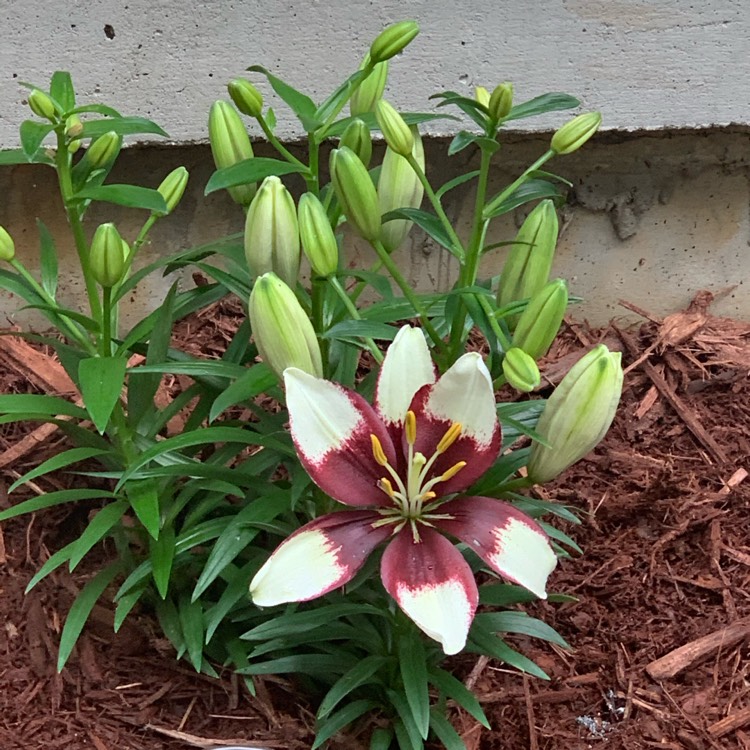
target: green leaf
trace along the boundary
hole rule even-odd
[[[94,113],[100,114],[105,117],[116,118],[122,118],[121,112],[109,106],[102,104],[90,104],[77,107],[68,112],[69,115],[75,114]]]
[[[264,363],[254,365],[248,369],[222,392],[216,398],[212,404],[209,415],[209,421],[213,422],[224,410],[236,404],[253,398],[274,386],[277,381],[276,376]]]
[[[0,522],[22,515],[58,505],[76,501],[109,498],[115,497],[115,495],[104,490],[83,488],[81,489],[68,489],[55,491],[31,498],[0,512]]]
[[[370,112],[344,118],[338,120],[329,127],[325,132],[325,137],[337,137],[341,135],[352,121],[356,119],[360,119],[364,121],[365,125],[372,130],[380,130],[374,113]],[[400,113],[404,122],[408,125],[417,125],[426,122],[448,119],[453,120],[458,119],[450,115],[418,112],[412,112],[410,113]]]
[[[140,600],[146,590],[146,586],[141,586],[122,598],[118,603],[115,610],[113,630],[117,634],[128,615]]]
[[[504,120],[507,121],[529,117],[550,112],[574,108],[580,106],[580,101],[574,97],[566,94],[553,92],[554,93],[547,93],[513,107],[508,115]]]
[[[455,729],[441,712],[437,708],[430,711],[430,727],[441,742],[446,750],[466,750],[466,746],[460,736]]]
[[[46,226],[41,220],[37,219],[37,225],[40,237],[40,265],[42,286],[53,299],[56,295],[58,278],[58,262],[55,244],[52,236]]]
[[[28,594],[41,580],[69,560],[71,554],[77,542],[77,540],[70,543],[52,555],[33,576],[26,587],[24,593]]]
[[[436,215],[420,209],[404,207],[388,212],[381,218],[385,222],[396,219],[405,219],[414,222],[434,240],[439,244],[444,247],[453,255],[459,259],[463,258],[463,249],[455,247],[440,220]]]
[[[0,414],[17,415],[21,418],[26,419],[31,415],[52,417],[63,416],[69,416],[81,419],[87,419],[89,415],[84,409],[61,398],[47,395],[25,394],[14,394],[12,395],[0,395]]]
[[[479,170],[474,170],[459,176],[443,184],[436,192],[436,197],[439,199],[451,190],[467,182],[481,174]]]
[[[241,674],[271,674],[294,673],[308,674],[318,678],[330,674],[339,674],[344,670],[350,669],[358,660],[353,656],[344,652],[338,652],[334,655],[315,653],[309,654],[305,653],[297,654],[252,664],[245,668],[237,671]]]
[[[203,647],[204,639],[203,616],[202,602],[191,602],[188,596],[180,597],[179,608],[179,620],[190,660],[196,671],[200,672],[203,664]]]
[[[254,559],[238,569],[234,567],[232,575],[227,576],[228,584],[220,596],[219,601],[206,612],[206,620],[205,624],[206,634],[206,643],[210,642],[217,629],[227,615],[240,600],[246,601],[248,590],[248,583],[260,567],[260,560]]]
[[[89,447],[81,447],[67,450],[51,457],[17,479],[8,489],[8,493],[12,493],[19,486],[50,472],[56,471],[84,460],[107,453],[107,451],[101,449]],[[101,496],[98,490],[94,490],[100,498]]]
[[[515,611],[506,611],[502,612],[487,612],[477,615],[482,623],[499,633],[512,633],[525,635],[554,643],[564,648],[571,648],[568,644],[556,630],[539,619],[528,616],[525,612]]]
[[[481,621],[476,624],[476,618],[469,635],[469,642],[466,650],[470,652],[476,652],[497,658],[509,665],[538,678],[546,680],[550,679],[548,675],[531,660],[511,648],[499,637],[493,634]]]
[[[58,102],[64,112],[67,112],[75,107],[75,92],[70,74],[66,71],[57,71],[51,76],[50,91],[50,95],[54,100]]]
[[[358,85],[367,77],[367,73],[363,70],[358,70],[347,78],[320,106],[315,113],[314,117],[324,123],[347,100]],[[319,136],[322,134],[315,134]]]
[[[486,130],[489,120],[485,105],[480,104],[476,99],[469,98],[452,91],[446,91],[432,96],[429,99],[441,98],[443,100],[436,106],[441,107],[449,105],[455,105],[471,118],[482,130]]]
[[[449,145],[448,150],[448,156],[452,156],[458,153],[473,144],[479,144],[479,142],[488,140],[486,136],[461,130],[456,134]],[[497,146],[497,142],[493,141],[494,142]]]
[[[301,173],[307,171],[304,167],[282,160],[263,157],[252,157],[225,168],[218,170],[212,174],[204,191],[205,195],[231,187],[248,184],[260,181],[271,175],[280,176],[295,173]]]
[[[77,323],[86,330],[95,333],[99,333],[100,328],[97,322],[80,312],[57,305],[39,304],[30,304],[23,307],[24,310],[34,309],[42,311],[48,319],[58,326],[57,321],[63,318],[67,318]]]
[[[23,151],[27,158],[27,161],[33,161],[35,155],[42,145],[43,141],[52,130],[54,126],[50,123],[46,124],[29,120],[25,120],[20,127],[20,138]]]
[[[399,745],[402,750],[422,750],[424,744],[419,730],[415,722],[409,707],[403,695],[393,690],[388,689],[386,693],[391,704],[395,709],[401,721],[405,736],[401,739],[400,734],[398,721],[394,725],[394,729],[399,737]]]
[[[453,700],[486,728],[490,728],[489,722],[477,698],[463,683],[448,672],[436,667],[429,675],[429,680],[445,697]]]
[[[361,699],[348,704],[342,709],[319,724],[311,750],[316,750],[335,734],[364,714],[372,710],[378,706],[377,702],[369,699]]]
[[[180,621],[180,616],[174,603],[170,598],[165,600],[157,600],[155,607],[158,620],[162,630],[174,647],[180,659],[185,650],[185,642]]]
[[[69,565],[70,573],[74,570],[83,558],[113,527],[117,525],[128,508],[126,500],[118,500],[107,505],[96,513],[86,528],[76,541],[70,556]]]
[[[500,203],[494,204],[490,200],[483,213],[484,218],[489,219],[507,213],[528,202],[545,198],[551,198],[559,203],[564,198],[557,186],[546,180],[530,179],[521,185]]]
[[[153,539],[158,539],[160,530],[160,509],[158,487],[154,481],[131,481],[125,485],[127,498],[136,515]]]
[[[167,213],[167,208],[163,196],[156,190],[135,185],[121,184],[110,184],[97,187],[86,187],[78,191],[73,197],[74,201],[80,199],[101,201],[132,208],[142,209],[157,213]]]
[[[393,660],[387,657],[373,654],[364,658],[339,678],[330,689],[321,702],[317,714],[319,720],[323,719],[348,695],[359,687],[372,681],[371,678],[388,662]]]
[[[375,321],[359,320],[345,320],[336,324],[325,332],[322,337],[323,339],[339,340],[356,344],[360,338],[370,338],[381,340],[392,341],[398,332],[398,329],[386,324]]]
[[[8,166],[22,164],[27,164],[30,160],[23,149],[5,149],[0,151],[0,166]]]
[[[494,583],[479,586],[480,602],[483,604],[497,606],[508,606],[520,603],[526,603],[539,600],[537,596],[523,587],[515,584],[503,583]]]
[[[139,117],[111,117],[106,119],[84,122],[81,137],[82,139],[99,137],[104,134],[113,131],[120,135],[147,134],[153,134],[168,137],[167,133],[155,123],[145,118]]]
[[[258,65],[254,65],[247,68],[248,71],[261,73],[266,76],[272,87],[278,95],[292,110],[298,118],[306,132],[314,132],[322,123],[316,114],[317,108],[311,98],[300,92],[282,80],[273,75],[265,67]]]
[[[207,377],[236,378],[245,374],[248,370],[240,365],[219,360],[205,360],[173,361],[162,363],[151,363],[140,365],[129,370],[129,375],[157,374],[183,374],[195,377]]]
[[[399,665],[405,693],[412,716],[422,739],[426,739],[429,732],[429,706],[428,679],[424,646],[420,637],[416,632],[411,631],[399,640]]]
[[[96,602],[121,569],[121,562],[117,561],[101,571],[85,585],[72,604],[65,621],[61,635],[57,666],[58,673],[62,671],[81,633],[87,619]]]
[[[78,372],[80,389],[84,403],[93,422],[100,434],[104,433],[113,410],[121,395],[128,361],[124,358],[106,357],[92,357],[80,361]]]

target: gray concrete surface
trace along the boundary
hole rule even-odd
[[[520,99],[556,90],[579,95],[585,108],[603,111],[605,129],[677,128],[750,123],[750,6],[746,0],[567,0],[461,1],[431,0],[312,0],[306,3],[280,3],[275,0],[86,0],[29,1],[0,0],[3,39],[0,51],[0,148],[17,145],[17,124],[27,116],[21,79],[44,86],[55,69],[71,70],[83,100],[109,103],[127,113],[148,116],[163,125],[177,143],[206,141],[205,119],[210,102],[225,95],[225,83],[253,63],[261,63],[321,101],[358,64],[373,37],[388,23],[410,17],[417,19],[424,30],[405,55],[395,63],[388,94],[398,106],[414,110],[426,108],[428,95],[447,88],[470,94],[477,83],[490,87],[504,80],[514,80]],[[283,108],[278,108],[280,137],[299,137],[300,129]],[[430,132],[442,135],[455,130],[456,124],[446,121],[430,125]],[[518,123],[523,128],[550,129],[555,119]]]
[[[698,133],[600,136],[578,153],[552,161],[550,168],[575,183],[561,214],[562,233],[554,272],[570,280],[571,291],[586,299],[573,313],[599,324],[628,312],[617,304],[622,297],[660,316],[686,306],[696,291],[706,288],[717,294],[715,313],[750,319],[750,297],[746,280],[750,277],[750,190],[750,145],[746,132],[728,130]],[[144,147],[125,151],[111,181],[134,181],[155,186],[170,169],[182,163],[191,171],[191,186],[176,213],[157,224],[142,260],[207,242],[243,228],[242,212],[223,194],[201,196],[212,167],[207,146],[166,147]],[[35,220],[43,219],[58,240],[61,254],[61,298],[71,305],[82,304],[82,292],[75,270],[76,261],[57,198],[51,201],[53,172],[43,166],[0,167],[0,221],[16,238],[19,256],[33,269],[39,248]],[[415,230],[398,260],[419,289],[448,289],[456,277],[454,259]],[[492,176],[495,187],[503,186],[546,147],[547,137],[526,135],[511,137]],[[449,159],[445,155],[446,141],[430,140],[427,144],[428,173],[435,186],[473,166],[466,151]],[[143,214],[101,204],[90,218],[92,229],[99,221],[115,220],[126,238],[133,240]],[[144,284],[129,302],[128,319],[134,319],[157,304],[170,282],[157,277]],[[447,211],[465,233],[473,195],[460,189],[450,193]],[[37,321],[30,313],[14,313],[18,302],[0,292],[0,328],[7,323]],[[523,217],[518,213],[497,221],[491,229],[490,240],[511,239]],[[353,262],[369,262],[369,250],[347,237],[346,250]],[[502,266],[503,251],[491,251],[483,264],[483,275],[497,274]],[[290,187],[299,189],[301,185],[290,179]],[[193,283],[187,273],[183,284]]]

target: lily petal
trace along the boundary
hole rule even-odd
[[[438,513],[454,517],[433,522],[436,526],[467,544],[496,572],[508,579],[523,586],[542,599],[546,598],[546,582],[557,563],[557,558],[543,529],[530,517],[508,503],[485,497],[460,497],[441,505]]]
[[[358,394],[332,382],[314,377],[296,368],[287,368],[284,372],[287,405],[290,417],[290,431],[302,464],[319,487],[338,501],[351,506],[374,506],[391,504],[386,494],[378,488],[377,483],[386,473],[373,456],[371,435],[377,437],[390,464],[395,466],[397,457],[389,434],[373,408]]]
[[[401,328],[388,349],[380,370],[376,389],[375,406],[382,419],[389,428],[394,427],[401,428],[407,411],[416,392],[424,385],[434,383],[436,378],[435,366],[432,360],[424,334],[421,329],[406,325]]]
[[[274,606],[282,603],[307,601],[321,596],[351,580],[377,545],[390,535],[391,529],[387,527],[372,527],[381,517],[378,513],[367,511],[344,511],[322,516],[303,526],[285,540],[273,553],[250,582],[250,594],[255,604],[262,607]]]
[[[424,387],[415,396],[410,408],[415,412],[417,428],[415,450],[430,458],[448,429],[455,423],[461,424],[461,434],[435,462],[431,475],[436,476],[447,471],[459,461],[465,461],[467,465],[453,477],[436,488],[438,494],[445,495],[465,489],[488,470],[497,457],[501,444],[501,432],[496,410],[495,397],[490,374],[479,353],[473,352],[461,356],[434,385]]]
[[[456,654],[464,648],[478,602],[478,591],[470,568],[460,553],[448,540],[432,529],[423,525],[418,526],[420,541],[415,543],[411,528],[407,524],[387,546],[382,558],[381,575],[385,588],[405,613],[427,635],[441,643],[446,654]]]

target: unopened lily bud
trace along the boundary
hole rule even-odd
[[[390,25],[380,33],[372,43],[370,49],[370,59],[376,64],[391,58],[400,52],[416,37],[420,30],[418,24],[412,20],[407,20]]]
[[[249,315],[255,343],[264,362],[280,377],[287,367],[296,367],[315,377],[322,377],[322,363],[320,349],[312,323],[291,289],[273,273],[266,273],[256,279],[249,301]]]
[[[513,335],[513,346],[521,349],[536,360],[546,355],[560,328],[568,302],[568,292],[566,282],[562,279],[556,279],[546,285],[538,292],[532,296],[527,306],[520,316]]]
[[[422,203],[424,188],[415,171],[405,158],[397,154],[388,147],[384,157],[378,181],[378,197],[381,216],[398,208],[418,208]],[[388,253],[393,252],[402,244],[412,227],[414,222],[401,219],[386,221],[382,226],[381,240]],[[423,144],[416,126],[411,126],[414,141],[412,154],[422,170],[426,169]]]
[[[13,239],[4,227],[0,226],[0,261],[11,262],[15,256],[15,245]]]
[[[382,96],[387,80],[389,63],[385,61],[375,65],[372,71],[358,87],[350,97],[350,111],[353,117],[374,111],[376,105]],[[370,60],[369,53],[365,58],[362,67],[368,67]]]
[[[369,166],[372,154],[372,143],[371,134],[369,129],[363,120],[356,118],[347,127],[341,137],[340,142],[340,146],[345,146],[351,149],[360,159],[365,166]]]
[[[556,131],[551,140],[550,148],[558,154],[562,155],[574,152],[584,144],[596,133],[600,126],[602,118],[600,112],[591,112],[576,116]]]
[[[348,147],[342,147],[331,152],[330,161],[331,180],[337,197],[347,221],[355,232],[372,243],[379,239],[381,230],[381,216],[378,203],[378,196],[367,169],[357,155]]]
[[[336,272],[338,265],[338,248],[337,241],[324,207],[318,198],[313,193],[305,193],[300,197],[298,209],[298,216],[300,237],[303,249],[315,274],[321,277],[326,277]]]
[[[263,97],[259,90],[249,81],[243,78],[232,79],[227,87],[230,97],[240,112],[251,117],[257,118],[262,114],[263,104]]]
[[[376,118],[385,140],[390,149],[401,156],[406,157],[412,153],[414,142],[412,132],[396,109],[382,98],[378,103],[375,110]]]
[[[502,271],[497,296],[497,303],[501,307],[513,302],[532,297],[547,283],[553,258],[558,235],[558,220],[552,200],[544,200],[533,209],[522,225],[512,245]]]
[[[541,382],[539,370],[534,359],[522,350],[516,347],[512,347],[505,354],[502,364],[503,373],[508,383],[516,390],[526,393],[533,391]]]
[[[210,109],[208,126],[210,143],[215,164],[218,169],[223,169],[253,157],[253,151],[248,134],[236,110],[226,101],[216,101]],[[256,191],[255,183],[247,185],[242,185],[228,188],[228,192],[234,201],[244,206],[250,203]]]
[[[292,196],[277,176],[269,176],[264,179],[247,212],[244,239],[245,254],[250,271],[255,277],[273,270],[290,288],[296,285],[300,263],[300,244],[297,214]]]
[[[108,288],[115,286],[121,279],[125,269],[126,251],[127,245],[121,237],[114,223],[107,223],[99,226],[95,232],[91,244],[89,258],[90,269],[94,280],[103,287]]]
[[[498,121],[502,120],[508,115],[512,108],[513,102],[513,85],[509,82],[504,82],[497,86],[492,93],[488,105],[489,112],[493,120]]]
[[[179,203],[184,194],[189,177],[189,173],[185,167],[181,166],[170,172],[157,188],[158,192],[162,195],[167,206],[167,210],[165,215],[171,213]]]
[[[47,94],[40,90],[34,88],[28,96],[28,104],[33,113],[42,118],[55,122],[57,118],[57,111],[53,101]]]
[[[477,86],[475,89],[475,97],[476,101],[486,107],[489,107],[490,99],[490,94],[486,87],[481,86]]]
[[[102,169],[110,165],[117,157],[121,148],[122,142],[122,137],[114,131],[110,131],[105,133],[92,142],[86,153],[86,157],[91,170],[98,169]]]
[[[83,125],[78,115],[75,114],[68,117],[66,121],[65,134],[68,139],[68,151],[72,154],[77,152],[81,145],[80,136],[83,131]]]
[[[611,352],[601,343],[579,360],[565,376],[548,400],[535,429],[548,442],[549,448],[537,442],[533,444],[528,465],[528,475],[535,483],[543,483],[553,479],[592,450],[602,439],[613,421],[622,391],[623,377],[620,352]]]

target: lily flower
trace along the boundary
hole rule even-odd
[[[284,374],[292,438],[302,464],[318,486],[336,500],[354,509],[326,514],[306,524],[282,542],[251,581],[250,594],[258,607],[315,599],[349,582],[379,544],[387,543],[381,562],[381,578],[386,590],[424,633],[441,643],[446,655],[463,650],[478,603],[478,590],[471,568],[446,534],[463,542],[497,573],[544,598],[547,578],[556,565],[556,557],[543,530],[535,521],[510,504],[491,498],[458,495],[490,468],[498,456],[501,441],[491,377],[479,353],[465,353],[438,379],[422,330],[405,326],[398,332],[381,366],[374,407],[356,392],[291,367]]]

